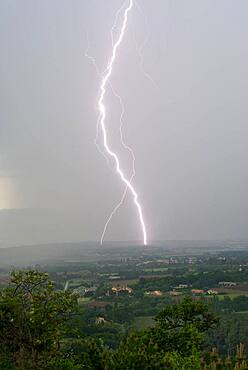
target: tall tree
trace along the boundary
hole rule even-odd
[[[11,275],[11,285],[0,293],[0,355],[2,359],[10,358],[15,365],[15,368],[36,369],[46,368],[48,361],[59,353],[61,341],[66,327],[66,322],[76,307],[76,297],[69,292],[55,291],[53,282],[49,280],[48,274],[33,270],[29,271],[14,271]]]

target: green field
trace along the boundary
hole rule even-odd
[[[139,279],[129,279],[125,280],[121,280],[111,281],[112,286],[132,286],[138,283],[139,281]]]
[[[70,279],[69,282],[69,287],[71,288],[75,288],[83,284],[84,280],[81,278],[76,278],[74,279]]]
[[[152,316],[139,316],[141,317],[136,317],[134,323],[134,327],[139,330],[142,330],[155,325],[155,322]]]
[[[85,297],[84,299],[84,297],[80,297],[79,299],[78,297],[78,303],[79,305],[83,305],[87,304],[90,300],[90,298],[89,297]]]
[[[234,293],[235,292],[229,293],[227,295],[227,293],[220,295],[218,295],[218,299],[220,300],[224,300],[225,297],[229,297],[229,298],[233,299],[239,296],[243,295],[248,296],[248,292],[240,292],[241,291]]]
[[[142,270],[145,272],[163,272],[168,271],[168,267],[162,267],[160,268],[148,268]]]

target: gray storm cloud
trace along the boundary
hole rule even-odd
[[[125,104],[124,129],[125,138],[136,153],[136,177],[134,182],[143,205],[149,234],[152,239],[244,239],[248,237],[246,222],[248,215],[247,187],[248,87],[247,73],[248,51],[247,38],[248,26],[247,21],[248,3],[244,1],[183,0],[179,2],[164,0],[150,1],[139,1],[142,14],[137,7],[131,16],[131,21],[113,73],[112,83],[121,95]],[[87,47],[87,33],[90,41],[90,53],[94,55],[101,70],[106,65],[111,47],[110,30],[116,11],[123,1],[109,0],[104,2],[97,0],[67,2],[62,0],[36,2],[29,0],[20,2],[3,0],[0,4],[0,101],[0,210],[0,232],[3,243],[26,243],[71,240],[99,240],[105,222],[111,210],[121,197],[123,186],[116,175],[99,154],[94,144],[97,115],[97,97],[99,82],[96,72],[84,54]],[[105,239],[114,240],[141,240],[140,229],[132,199],[128,197],[125,204],[111,224]],[[113,147],[119,148],[117,137],[120,108],[112,95],[108,94],[107,121]],[[143,50],[144,66],[156,82],[158,89],[142,74],[136,41],[140,46],[148,34],[149,38]],[[122,162],[126,172],[130,173],[131,160],[122,153]],[[147,27],[142,12],[149,22]]]

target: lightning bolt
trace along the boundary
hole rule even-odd
[[[100,79],[101,75],[99,68],[95,59],[92,55],[89,54],[90,45],[88,31],[86,35],[87,41],[87,47],[84,54],[86,58],[88,58],[92,64],[96,71],[97,76],[98,76]],[[94,143],[96,147],[99,152],[106,160],[109,166],[110,166],[109,162],[109,158],[106,155],[101,148],[98,143],[99,130],[100,120],[100,114],[98,117],[96,129],[96,133],[94,141]]]
[[[125,113],[124,105],[120,96],[119,96],[112,87],[112,90],[114,94],[119,100],[121,107],[120,126],[119,125],[120,138],[122,146],[130,152],[132,159],[132,171],[131,176],[129,182],[131,183],[135,175],[135,158],[133,150],[125,143],[123,136],[122,128],[123,126],[123,117]],[[103,241],[109,224],[116,213],[123,203],[127,194],[128,188],[127,184],[122,195],[122,196],[118,204],[114,207],[109,216],[106,222],[101,236],[100,243],[103,244]]]
[[[123,121],[123,117],[125,113],[124,105],[121,96],[117,93],[113,87],[113,86],[109,81],[109,86],[110,86],[113,94],[119,101],[121,107],[120,124],[119,128],[120,138],[121,143],[124,149],[128,150],[131,155],[132,159],[132,171],[131,176],[129,181],[132,182],[135,175],[135,158],[133,150],[125,143],[123,136],[122,128],[124,123]],[[121,198],[117,205],[113,208],[104,226],[102,234],[100,240],[100,244],[102,245],[108,227],[113,217],[117,212],[123,203],[127,194],[128,188],[126,185],[123,193]],[[100,78],[101,76],[100,70],[95,59],[89,52],[90,46],[88,32],[87,33],[87,47],[85,51],[85,56],[89,59],[96,71],[97,76]],[[110,167],[109,159],[98,144],[100,120],[101,117],[99,115],[97,122],[96,130],[96,134],[94,142],[99,152],[106,160]],[[119,14],[124,7],[125,3],[123,3],[122,7],[118,10],[116,14],[114,23],[112,27],[111,32],[112,48],[114,45],[114,30],[115,30]]]
[[[113,32],[116,26],[116,24],[119,14],[123,7],[125,3],[123,5],[119,10],[116,15],[115,21],[111,31],[112,43],[112,53],[106,69],[103,74],[101,82],[99,91],[100,93],[98,103],[99,115],[99,119],[98,124],[102,131],[104,148],[107,154],[112,157],[115,163],[117,173],[126,187],[121,200],[111,213],[105,225],[103,233],[101,239],[101,244],[103,241],[104,235],[106,231],[108,224],[115,213],[122,203],[125,197],[128,190],[129,190],[133,197],[133,200],[138,212],[140,222],[143,235],[143,242],[145,246],[147,243],[147,234],[141,205],[138,200],[138,195],[131,183],[132,180],[135,174],[134,163],[134,154],[131,148],[124,143],[122,132],[122,125],[123,123],[122,118],[124,114],[124,107],[120,96],[115,93],[119,100],[122,107],[120,131],[121,140],[122,144],[126,149],[130,151],[133,159],[133,171],[130,180],[126,178],[120,166],[120,162],[118,157],[116,153],[111,150],[108,143],[108,137],[105,123],[106,119],[106,110],[104,102],[104,98],[106,93],[107,85],[110,84],[110,79],[112,74],[114,63],[116,59],[117,51],[123,40],[125,33],[127,25],[128,18],[128,14],[133,7],[133,0],[129,0],[129,5],[125,8],[123,20],[118,38],[115,43],[114,41]]]
[[[127,145],[124,140],[123,133],[122,129],[124,124],[123,119],[125,112],[125,110],[123,102],[121,97],[115,90],[112,85],[111,83],[110,85],[111,89],[114,95],[119,101],[119,103],[121,107],[120,123],[119,127],[120,139],[122,146],[130,153],[132,160],[132,171],[131,176],[129,181],[131,183],[135,175],[135,158],[134,153],[130,146]],[[110,223],[113,217],[117,212],[123,203],[126,197],[128,189],[128,188],[127,184],[126,186],[123,193],[121,198],[117,205],[113,208],[104,226],[100,241],[100,242],[102,246],[103,242],[108,226]],[[125,5],[125,1],[121,7],[117,10],[112,28],[111,29],[111,37],[112,49],[114,46],[114,32],[117,26],[117,24],[119,16]]]

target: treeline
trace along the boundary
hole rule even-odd
[[[110,349],[102,342],[101,338],[93,340],[86,335],[80,322],[80,313],[78,309],[77,296],[69,292],[56,291],[47,274],[32,270],[13,272],[10,285],[0,293],[0,369],[33,370],[68,370],[93,369],[98,370],[149,369],[194,370],[221,369],[240,370],[248,369],[243,347],[239,345],[237,355],[223,359],[219,355],[217,350],[209,351],[209,348],[203,347],[206,334],[218,326],[218,319],[202,301],[185,298],[180,304],[166,305],[155,318],[155,326],[144,331],[132,331],[125,336],[116,350]]]
[[[179,284],[187,284],[191,285],[195,288],[204,289],[208,289],[213,288],[217,286],[219,282],[224,281],[232,281],[237,283],[248,282],[248,270],[243,271],[232,271],[234,272],[226,271],[203,271],[196,273],[187,273],[183,275],[179,276],[169,275],[168,276],[154,279],[148,278],[140,278],[139,282],[136,286],[136,289],[149,290],[160,290],[167,291]]]

